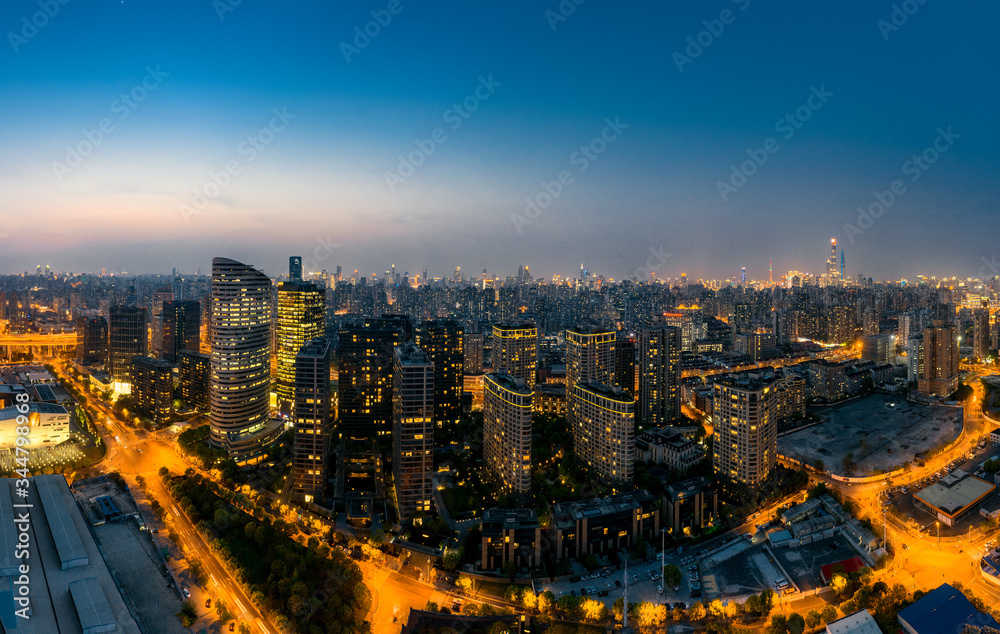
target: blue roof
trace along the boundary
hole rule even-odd
[[[993,617],[978,612],[963,594],[948,584],[944,584],[898,613],[899,621],[907,625],[918,634],[952,634],[961,630],[961,626],[967,624],[979,626],[1000,627]]]

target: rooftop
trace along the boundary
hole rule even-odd
[[[881,634],[881,631],[873,617],[867,609],[864,609],[827,624],[826,630],[827,634]]]
[[[905,628],[917,634],[951,634],[962,630],[962,625],[969,624],[980,626],[1000,627],[993,617],[979,613],[963,594],[948,584],[943,584],[916,602],[900,611],[897,618]]]
[[[935,483],[917,492],[914,496],[922,502],[948,515],[953,517],[993,492],[997,486],[974,476],[968,475],[949,487],[939,483]]]

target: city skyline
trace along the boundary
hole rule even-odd
[[[0,272],[21,272],[43,261],[60,270],[192,271],[220,253],[277,272],[282,256],[337,243],[330,259],[381,272],[383,258],[444,272],[463,262],[473,270],[511,270],[527,259],[544,275],[571,274],[578,261],[619,280],[644,267],[650,249],[672,255],[660,268],[706,279],[731,277],[743,266],[759,280],[771,258],[777,270],[821,271],[819,235],[836,238],[848,251],[848,273],[894,280],[916,269],[970,277],[996,255],[988,239],[997,222],[995,91],[985,29],[999,9],[980,6],[978,19],[933,2],[897,16],[890,2],[787,9],[740,0],[708,6],[650,8],[646,6],[430,7],[401,2],[395,14],[382,7],[307,6],[297,12],[246,4],[181,2],[168,12],[136,3],[101,3],[85,12],[67,4],[33,26],[35,4],[0,8],[7,39],[0,91],[11,121],[0,156],[5,215]],[[956,217],[980,226],[978,231],[956,231]],[[859,219],[859,206],[878,216]]]

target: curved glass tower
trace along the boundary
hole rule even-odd
[[[210,401],[211,439],[213,445],[227,450],[237,462],[245,462],[260,454],[265,441],[269,418],[270,360],[269,338],[270,334],[271,280],[261,272],[245,264],[225,258],[214,258],[212,274],[211,331],[211,378]]]

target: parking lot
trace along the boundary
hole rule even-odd
[[[820,459],[827,469],[835,473],[842,473],[842,461],[849,452],[857,463],[852,475],[869,475],[877,469],[889,471],[907,462],[913,463],[919,460],[915,455],[951,441],[961,432],[961,425],[955,421],[961,418],[961,410],[950,407],[910,403],[898,397],[876,394],[837,406],[816,410],[824,419],[824,423],[780,437],[778,441],[780,453],[813,465]]]

